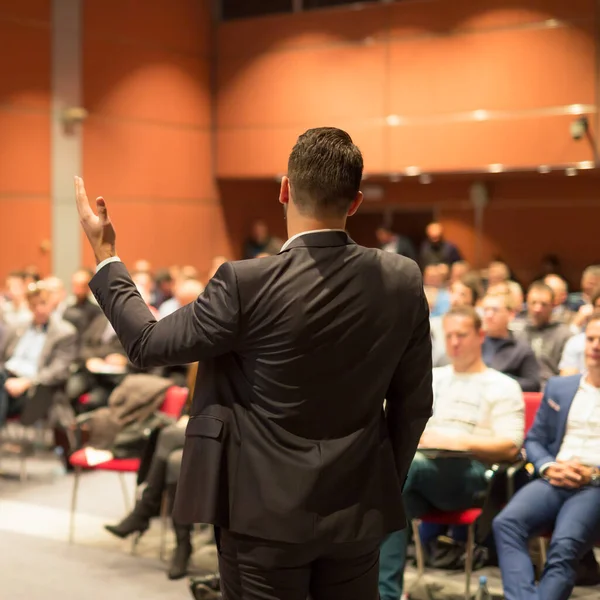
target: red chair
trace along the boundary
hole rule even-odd
[[[79,481],[82,469],[116,472],[119,476],[126,510],[130,511],[129,495],[127,489],[127,485],[124,475],[126,473],[137,473],[140,467],[141,462],[140,458],[114,459],[95,465],[90,465],[87,459],[85,449],[80,449],[71,455],[69,462],[75,469],[70,515],[69,536],[69,542],[72,543],[74,538],[75,520]],[[188,389],[172,385],[167,391],[160,411],[175,418],[180,416],[188,396]]]
[[[418,519],[413,519],[411,523],[415,545],[417,565],[418,581],[423,577],[425,569],[425,564],[424,553],[419,531],[419,526],[421,522],[445,525],[448,526],[467,526],[468,536],[467,534],[465,569],[465,599],[470,600],[470,591],[471,577],[473,565],[473,557],[475,545],[475,525],[482,513],[482,509],[478,508],[473,508],[460,511],[451,511],[447,512],[439,511],[435,511],[422,516]]]
[[[423,575],[425,564],[422,544],[419,533],[419,523],[423,522],[453,526],[467,526],[468,530],[466,549],[465,572],[465,599],[469,600],[475,541],[475,524],[482,514],[482,508],[471,508],[461,511],[447,512],[435,511],[422,516],[418,519],[413,519],[411,523],[415,542],[418,576],[419,580]],[[542,393],[527,392],[523,394],[525,406],[524,430],[526,435],[533,424],[542,398]],[[507,473],[509,489],[509,498],[514,492],[514,474],[524,466],[524,460],[507,468]]]
[[[527,434],[531,428],[533,424],[543,396],[542,392],[526,392],[523,394],[525,405],[525,434]]]

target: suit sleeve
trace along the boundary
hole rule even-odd
[[[433,402],[432,377],[432,351],[428,305],[423,291],[421,290],[416,320],[410,340],[393,376],[386,398],[388,430],[394,453],[399,481],[404,484],[410,466],[416,452],[419,441],[427,423],[432,414]]]
[[[157,322],[138,292],[124,265],[119,262],[113,262],[100,269],[90,283],[90,288],[113,327],[131,363],[140,370],[152,367],[181,365],[222,355],[232,350],[238,337],[240,317],[240,307],[236,277],[232,264],[226,263],[221,266],[197,300]]]
[[[77,333],[75,330],[65,335],[56,342],[51,362],[39,371],[34,383],[50,387],[61,385],[66,382],[70,374],[71,365],[75,362],[77,355]]]
[[[542,466],[548,463],[554,462],[556,458],[548,449],[552,441],[551,437],[554,430],[549,421],[552,409],[548,406],[548,400],[551,396],[553,385],[550,379],[547,385],[533,424],[525,440],[525,448],[527,460],[534,464],[535,470],[539,473]]]

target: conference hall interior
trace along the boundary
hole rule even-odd
[[[118,253],[156,320],[196,300],[222,263],[278,254],[288,235],[278,192],[291,148],[306,129],[328,126],[345,130],[364,154],[363,204],[346,226],[355,243],[406,256],[420,264],[430,315],[434,372],[440,382],[453,378],[465,344],[517,397],[480,400],[504,428],[492,421],[489,435],[513,439],[507,452],[485,461],[476,453],[477,485],[463,484],[463,497],[445,498],[447,485],[426,486],[417,476],[406,491],[410,537],[404,566],[382,552],[380,587],[381,600],[502,599],[518,546],[541,589],[552,589],[551,577],[575,579],[572,599],[600,599],[600,518],[589,503],[567,518],[567,507],[541,527],[529,527],[519,494],[526,486],[554,485],[561,464],[577,462],[578,483],[570,482],[569,499],[600,486],[600,352],[600,174],[599,147],[600,1],[589,0],[0,0],[0,555],[0,598],[65,600],[219,598],[214,530],[206,524],[186,525],[171,517],[192,393],[203,382],[199,363],[147,370],[134,367],[88,287],[97,264],[80,227],[73,186],[74,175],[83,176],[90,197],[104,196],[116,228]],[[457,318],[470,324],[467,343],[448,332]],[[562,419],[562,444],[549,451],[553,419]],[[440,384],[434,391],[440,404],[451,387]],[[448,460],[419,453],[413,462]],[[404,572],[404,586],[391,582]]]

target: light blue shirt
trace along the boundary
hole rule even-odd
[[[38,374],[39,361],[47,336],[46,330],[43,328],[31,326],[23,335],[18,342],[11,358],[5,364],[5,368],[16,376],[34,380]]]

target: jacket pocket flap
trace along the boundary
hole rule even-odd
[[[223,421],[211,416],[201,415],[197,416],[191,417],[186,428],[186,436],[200,436],[212,438],[218,438],[220,435],[223,428]]]

